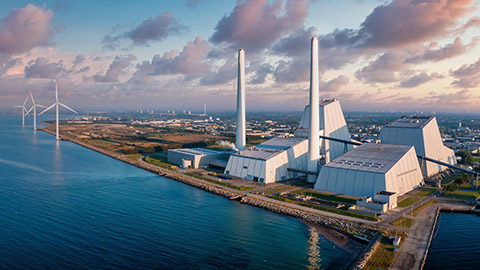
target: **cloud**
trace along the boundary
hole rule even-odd
[[[47,58],[39,57],[34,61],[30,61],[24,70],[26,78],[46,78],[53,79],[59,77],[67,71],[62,61],[56,62],[49,62]]]
[[[121,39],[128,39],[132,41],[134,45],[146,45],[152,41],[160,41],[171,35],[180,33],[186,29],[178,20],[174,18],[170,12],[166,10],[166,12],[153,18],[149,18],[131,30],[123,33],[116,33],[121,27],[118,25],[111,29],[111,33],[104,35],[103,42],[104,47],[113,50],[121,46]]]
[[[386,83],[395,82],[399,80],[402,75],[407,75],[414,72],[410,70],[409,66],[404,63],[405,56],[402,52],[388,52],[383,54],[379,57],[373,61],[372,61],[366,66],[356,72],[355,74],[357,78],[371,84],[378,83]]]
[[[52,31],[51,26],[51,20],[53,16],[52,11],[43,9],[29,3],[26,7],[11,10],[9,14],[0,21],[0,54],[14,54],[26,52],[38,46],[42,46],[47,44],[51,36]]]
[[[266,79],[269,74],[272,74],[274,67],[268,63],[261,63],[265,60],[263,59],[259,59],[259,61],[253,61],[250,65],[247,71],[251,70],[254,72],[254,76],[252,77],[248,83],[253,84],[262,84],[266,82]]]
[[[227,59],[226,61],[218,70],[209,72],[201,78],[200,83],[202,85],[215,85],[229,82],[236,78],[237,78],[237,59],[232,57],[232,58]]]
[[[301,26],[308,14],[308,0],[290,0],[285,3],[284,1],[274,1],[270,3],[268,0],[248,0],[246,1],[239,1],[230,14],[223,17],[218,21],[210,41],[215,44],[225,44],[235,49],[242,48],[249,52],[258,52],[268,47],[284,35],[289,33]]]
[[[411,58],[406,60],[406,62],[417,63],[424,61],[435,61],[433,62],[441,61],[446,59],[455,57],[460,55],[475,47],[479,40],[479,37],[473,38],[471,44],[464,45],[461,38],[457,37],[453,42],[442,47],[437,49],[428,49],[422,54]]]
[[[186,3],[187,6],[191,8],[193,8],[197,6],[199,1],[197,0],[187,0]]]
[[[320,82],[319,88],[321,92],[336,92],[340,90],[342,86],[346,85],[350,82],[349,81],[348,77],[344,76],[345,75],[341,75],[327,82],[321,81]]]
[[[208,71],[210,67],[208,63],[204,59],[210,48],[209,44],[205,41],[203,37],[196,37],[194,41],[190,41],[184,46],[182,51],[172,50],[165,53],[161,56],[158,54],[154,56],[151,62],[145,61],[137,66],[137,70],[136,75],[139,76],[160,75],[173,74],[182,74],[189,77],[191,76],[195,77]]]
[[[97,82],[119,82],[119,77],[125,74],[126,74],[127,68],[131,65],[134,60],[136,60],[136,56],[130,54],[127,56],[119,56],[115,57],[115,60],[110,64],[109,68],[106,72],[105,75],[97,74],[93,76],[93,79]]]
[[[450,74],[456,78],[458,79],[451,84],[457,87],[466,88],[471,88],[478,87],[480,84],[480,57],[476,62],[469,65],[465,64],[455,70],[450,72]]]
[[[320,40],[321,46],[328,48],[336,46],[346,46],[360,48],[396,48],[411,45],[440,37],[444,37],[458,24],[457,20],[475,9],[471,4],[472,0],[432,0],[428,1],[410,0],[395,0],[387,4],[376,7],[372,13],[366,18],[359,29],[350,29],[336,30],[332,33],[322,36]]]
[[[302,28],[296,31],[288,36],[281,39],[274,45],[272,49],[275,54],[288,56],[292,56],[309,55],[310,49],[310,42],[308,42],[315,34],[316,30],[313,26],[306,29]]]
[[[403,88],[413,88],[437,78],[443,78],[443,76],[437,73],[433,73],[430,75],[424,72],[415,75],[406,80],[401,82],[399,86]]]
[[[309,59],[300,58],[296,58],[293,60],[288,61],[282,60],[278,61],[274,71],[273,72],[274,77],[276,82],[285,83],[292,83],[305,82],[309,80],[310,65]]]

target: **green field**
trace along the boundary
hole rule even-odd
[[[415,203],[421,199],[410,197],[407,198],[399,202],[397,206],[400,207],[407,207]]]
[[[414,221],[414,220],[409,218],[403,217],[400,218],[390,223],[391,224],[395,226],[399,226],[409,228],[413,225]]]
[[[474,163],[475,162],[480,163],[480,157],[478,156],[473,156]]]
[[[321,193],[314,192],[308,191],[304,189],[300,189],[302,190],[293,191],[292,193],[299,194],[307,196],[311,196],[316,198],[331,201],[338,202],[346,204],[356,204],[356,200],[352,199],[345,198],[334,195],[321,194]]]
[[[443,195],[445,197],[453,198],[458,199],[474,200],[480,195],[478,192],[470,191],[456,190],[452,192],[448,192]]]
[[[394,247],[390,242],[388,238],[389,237],[383,237],[383,238],[380,244],[365,266],[364,270],[365,269],[373,270],[380,269],[389,269],[393,262],[395,258],[397,253],[393,252]]]
[[[140,154],[133,154],[129,155],[126,155],[124,156],[132,160],[136,161],[141,157],[143,156]]]
[[[274,195],[270,197],[270,198],[281,201],[294,204],[300,205],[306,207],[315,209],[328,212],[334,213],[342,215],[349,216],[361,219],[373,221],[377,221],[381,220],[380,218],[368,215],[361,214],[359,213],[351,212],[347,210],[333,208],[317,205],[309,203],[302,202]]]
[[[425,188],[415,194],[415,196],[428,196],[432,194],[438,190],[430,188],[429,188]]]
[[[173,164],[166,162],[164,157],[162,156],[156,155],[152,155],[150,156],[146,156],[144,159],[147,163],[158,166],[163,168],[170,169],[175,164]]]

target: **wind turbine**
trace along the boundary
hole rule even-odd
[[[34,131],[38,130],[37,129],[36,125],[37,121],[36,122],[37,111],[37,107],[46,108],[47,108],[46,106],[38,104],[35,103],[31,90],[29,90],[30,94],[30,97],[33,104],[32,107],[26,112],[29,113],[33,108],[34,124]]]
[[[44,110],[38,115],[40,115],[56,106],[56,140],[59,141],[59,105],[75,113],[75,114],[79,114],[77,112],[64,104],[59,102],[58,97],[58,91],[57,80],[55,80],[55,99],[56,99],[55,103],[50,106]]]
[[[26,110],[25,106],[27,102],[29,97],[27,95],[27,97],[22,105],[16,105],[11,107],[22,108],[22,126],[26,125],[25,124],[25,115],[29,115],[29,111]]]

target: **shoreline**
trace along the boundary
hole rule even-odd
[[[257,196],[218,185],[166,169],[140,161],[130,159],[121,154],[115,153],[63,135],[60,135],[60,139],[64,141],[68,141],[136,167],[149,171],[163,177],[183,183],[224,197],[229,199],[236,198],[240,198],[239,202],[252,206],[262,208],[274,212],[292,217],[297,219],[326,237],[330,241],[350,252],[354,258],[350,267],[367,251],[369,244],[361,242],[352,235],[341,228],[345,228],[349,230],[363,230],[368,229],[379,230],[374,226],[322,215],[305,210],[275,202],[267,198],[264,199]],[[49,125],[45,123],[47,127],[38,129],[51,135],[55,135],[55,132],[46,129]],[[375,237],[370,241],[374,241]]]

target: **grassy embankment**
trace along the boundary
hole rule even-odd
[[[356,200],[342,197],[339,196],[326,194],[314,192],[303,189],[299,190],[297,190],[292,192],[292,193],[299,194],[307,196],[311,196],[319,199],[336,202],[340,203],[349,204],[353,205],[356,204]]]
[[[136,161],[140,158],[144,156],[140,154],[133,154],[129,155],[126,155],[124,156],[132,160]]]
[[[411,197],[407,197],[407,198],[401,201],[396,205],[399,207],[407,207],[419,201],[421,199]]]
[[[479,192],[470,191],[458,190],[454,190],[456,191],[448,192],[442,195],[444,197],[452,198],[456,199],[460,199],[473,200],[477,198],[480,195]]]
[[[390,242],[389,238],[385,236],[382,239],[380,244],[376,250],[367,263],[364,269],[369,269],[373,270],[380,269],[389,269],[393,262],[397,254],[393,251],[395,247]],[[401,241],[400,245],[404,243]]]
[[[414,221],[413,219],[408,218],[404,217],[400,217],[400,218],[390,223],[391,225],[403,227],[409,228],[413,225]]]
[[[199,175],[192,173],[186,173],[186,175],[193,177],[216,184],[220,185],[237,190],[242,191],[246,191],[252,189],[256,188],[255,187],[251,187],[237,186],[229,183],[217,181],[210,178]]]
[[[151,156],[147,156],[144,158],[145,162],[167,169],[171,169],[172,167],[177,165],[168,162],[166,157],[165,156],[157,155],[149,155]]]
[[[380,218],[372,216],[348,211],[348,210],[343,209],[339,209],[322,206],[314,204],[293,200],[275,195],[270,197],[270,198],[281,201],[285,202],[299,205],[310,208],[319,210],[333,213],[357,218],[372,221],[377,221],[381,220]]]

